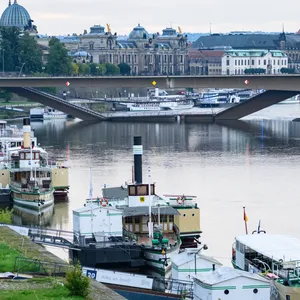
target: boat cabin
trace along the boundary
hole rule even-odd
[[[99,242],[103,242],[108,241],[110,237],[123,238],[122,219],[122,211],[114,208],[108,207],[107,208],[98,206],[94,204],[86,204],[85,207],[73,210],[73,230],[78,239],[80,239],[80,242],[86,244],[91,241]]]
[[[268,273],[267,277],[278,279],[287,285],[291,285],[295,283],[300,284],[300,239],[285,235],[261,234],[244,235],[236,237],[232,253],[232,263],[236,268],[254,273],[259,273],[261,272]]]
[[[266,279],[259,275],[227,267],[218,267],[220,268],[207,272],[198,273],[194,278],[193,299],[198,300],[204,299],[207,300],[218,300],[222,299],[233,300],[270,300],[270,282]]]

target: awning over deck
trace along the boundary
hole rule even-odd
[[[123,209],[124,213],[123,216],[126,217],[142,216],[146,216],[149,215],[149,207],[147,206],[139,206],[137,207],[126,207]],[[160,215],[180,215],[180,214],[177,210],[170,206],[160,206]],[[152,207],[152,214],[157,215],[158,215],[158,207],[156,206],[154,207]]]

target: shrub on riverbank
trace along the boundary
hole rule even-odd
[[[0,209],[0,223],[2,223],[11,224],[12,222],[12,210],[9,210],[8,208],[4,209],[6,210]]]
[[[66,273],[66,283],[65,285],[69,291],[71,296],[75,296],[88,297],[90,289],[90,279],[84,275],[82,273],[81,265],[77,264],[75,266]]]

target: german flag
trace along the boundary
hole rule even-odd
[[[244,221],[247,222],[248,220],[247,213],[246,215],[245,207],[243,207],[244,217]]]

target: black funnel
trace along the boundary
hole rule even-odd
[[[142,160],[143,148],[142,143],[142,139],[139,135],[139,137],[134,137],[134,144],[133,148],[134,158],[134,180],[136,184],[142,184]]]
[[[23,118],[23,126],[31,125],[30,124],[30,118]]]

